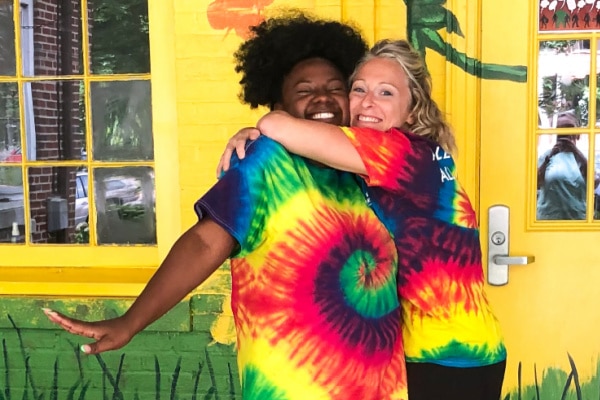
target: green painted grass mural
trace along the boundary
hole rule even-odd
[[[80,351],[80,345],[89,341],[56,328],[45,319],[40,307],[49,305],[65,309],[77,309],[77,317],[96,320],[97,312],[113,315],[128,307],[128,301],[95,299],[82,302],[41,300],[37,299],[0,299],[0,400],[209,400],[235,400],[241,398],[234,346],[214,342],[210,332],[211,323],[217,319],[223,295],[197,295],[188,302],[181,302],[172,312],[138,335],[123,349],[95,355],[86,355]]]
[[[464,37],[458,19],[451,11],[444,7],[446,0],[403,0],[407,10],[407,37],[414,47],[425,57],[427,49],[433,50],[446,58],[446,60],[470,74],[483,79],[504,80],[523,82],[527,82],[527,66],[516,66],[488,63],[484,63],[461,52],[445,41],[438,31],[444,29],[449,33]]]
[[[171,358],[166,362],[161,362],[161,357],[169,347],[185,348],[190,346],[191,342],[175,341],[168,346],[160,348],[160,355],[147,351],[142,361],[127,362],[140,357],[136,351],[112,352],[94,356],[83,355],[79,349],[79,344],[72,341],[73,336],[57,330],[45,330],[45,338],[33,330],[20,328],[10,314],[7,314],[11,330],[2,329],[0,368],[0,400],[145,400],[150,399],[233,400],[241,398],[235,361],[223,361],[219,352],[213,352],[211,346],[205,346],[203,352],[198,341],[192,341],[200,347],[189,350],[197,356],[191,362],[180,355]],[[504,396],[503,400],[583,400],[600,399],[600,361],[597,365],[595,373],[589,381],[581,382],[575,360],[567,354],[570,364],[570,371],[551,368],[544,371],[540,377],[534,364],[535,383],[531,385],[521,385],[522,364],[518,369],[518,388]],[[59,343],[48,357],[49,342]],[[150,341],[164,340],[164,336]],[[27,335],[35,336],[32,341]]]
[[[536,365],[533,366],[535,383],[531,385],[522,386],[521,382],[522,370],[522,364],[519,362],[518,371],[518,388],[506,395],[503,400],[587,400],[600,399],[600,362],[597,363],[596,370],[590,381],[581,383],[575,361],[568,353],[567,355],[570,366],[570,371],[554,368],[549,368],[543,372],[543,377],[539,376]]]
[[[94,377],[87,376],[82,357],[87,357],[80,352],[79,345],[67,340],[71,351],[76,361],[76,373],[74,377],[71,370],[60,363],[57,355],[51,368],[52,376],[50,380],[44,379],[41,383],[30,362],[37,350],[28,346],[21,330],[15,323],[11,316],[7,315],[16,335],[23,368],[13,368],[14,363],[8,345],[7,338],[2,338],[2,362],[3,376],[0,385],[0,400],[24,400],[28,399],[41,400],[47,399],[52,400],[67,399],[65,400],[103,399],[122,400],[127,398],[136,399],[148,399],[148,386],[153,386],[152,398],[156,399],[167,398],[172,400],[179,399],[236,399],[238,390],[236,386],[237,374],[228,362],[229,377],[229,390],[225,393],[219,392],[219,386],[209,350],[204,351],[205,359],[199,361],[196,368],[191,372],[193,380],[193,390],[180,393],[178,385],[182,372],[182,356],[178,357],[173,370],[161,366],[158,356],[153,356],[154,364],[154,382],[147,382],[145,393],[141,395],[138,387],[128,397],[120,385],[127,380],[127,372],[124,368],[127,353],[119,354],[117,366],[112,369],[105,360],[105,356],[100,355],[90,356],[95,358],[102,374],[94,381]],[[59,382],[71,381],[69,388],[59,389]],[[89,389],[95,385],[102,389],[94,393]],[[164,381],[170,381],[167,391],[162,386]],[[164,375],[168,375],[168,379],[164,379]]]

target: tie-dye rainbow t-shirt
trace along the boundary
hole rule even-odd
[[[304,158],[288,154],[279,144],[264,136],[247,146],[245,159],[234,161],[230,169],[195,205],[199,217],[209,216],[229,232],[239,243],[239,248],[231,260],[232,288],[232,307],[236,324],[240,378],[244,399],[279,400],[359,399],[363,400],[406,399],[406,379],[400,325],[400,311],[397,293],[397,259],[395,246],[387,230],[367,205],[355,175],[308,163]]]
[[[398,251],[399,263],[398,283],[401,300],[404,344],[407,362],[428,362],[446,366],[471,367],[490,365],[505,360],[506,352],[498,322],[491,309],[485,294],[479,233],[476,216],[467,195],[455,177],[455,165],[453,159],[436,143],[422,137],[394,129],[384,132],[361,128],[342,128],[359,153],[367,169],[365,178],[367,199],[394,237]]]

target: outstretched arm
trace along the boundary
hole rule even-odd
[[[261,133],[282,144],[288,151],[325,164],[333,168],[360,174],[366,174],[366,168],[356,149],[340,128],[336,126],[317,121],[296,118],[283,111],[272,111],[261,118],[258,122],[257,127]]]
[[[86,322],[68,317],[53,310],[43,310],[50,320],[73,334],[93,338],[95,342],[83,346],[82,350],[90,355],[123,347],[139,332],[166,313],[196,287],[203,282],[224,262],[234,249],[236,242],[220,225],[208,218],[199,221],[178,239],[165,259],[139,296],[124,315],[113,319],[94,322]]]

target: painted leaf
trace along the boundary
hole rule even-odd
[[[426,6],[415,7],[415,8],[410,15],[410,19],[414,28],[423,26],[435,30],[446,28],[446,9],[439,5],[430,5]]]
[[[421,29],[417,34],[420,40],[425,46],[445,56],[445,52],[447,44],[438,32],[428,29]]]
[[[447,32],[451,33],[455,33],[461,37],[464,37],[464,35],[460,28],[460,24],[457,18],[452,12],[448,11],[447,16],[448,20],[447,21],[447,26],[446,28]]]
[[[476,59],[469,57],[464,53],[460,52],[444,41],[437,32],[423,30],[419,36],[420,42],[425,46],[437,52],[446,58],[450,62],[470,74],[484,79],[507,80],[518,82],[527,82],[527,67],[484,63]]]

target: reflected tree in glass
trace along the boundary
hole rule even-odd
[[[544,128],[556,128],[556,119],[559,114],[569,111],[574,113],[578,119],[581,127],[587,127],[589,123],[590,95],[589,97],[591,64],[590,53],[590,40],[559,40],[555,41],[540,41],[538,63],[538,87],[539,127]]]
[[[16,71],[15,46],[15,37],[13,17],[13,9],[12,2],[0,2],[0,75],[14,76]]]
[[[153,160],[153,146],[150,81],[115,81],[113,82],[93,82],[91,88],[92,122],[94,160],[113,160],[120,161]]]
[[[91,18],[90,27],[91,72],[97,74],[150,73],[148,6],[148,0],[104,0],[90,3],[90,12]]]

